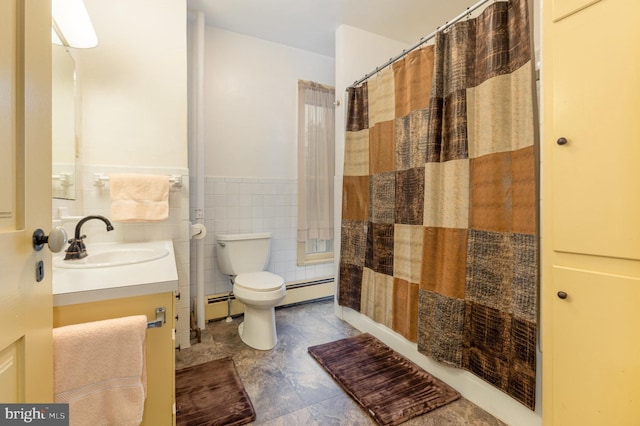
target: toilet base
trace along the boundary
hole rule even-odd
[[[257,308],[245,305],[244,321],[239,325],[238,330],[239,335],[244,343],[253,348],[260,350],[269,350],[276,346],[277,342],[274,307],[268,308]]]

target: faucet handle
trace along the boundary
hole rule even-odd
[[[42,229],[36,229],[33,234],[32,239],[32,244],[35,251],[39,251],[43,248],[44,244],[47,244],[50,250],[54,253],[59,253],[68,241],[67,234],[64,228],[59,226],[51,230],[49,236],[46,235]]]

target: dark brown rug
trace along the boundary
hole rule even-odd
[[[176,405],[177,409],[176,420],[177,425],[201,426],[208,425],[243,425],[255,420],[256,416],[253,406],[244,388],[231,356],[182,369],[176,371]]]
[[[370,334],[365,333],[354,337],[343,339],[325,344],[309,347],[309,352],[343,388],[349,395],[365,409],[379,425],[396,425],[445,405],[459,398],[460,394],[448,385],[426,372],[409,360],[397,353]]]

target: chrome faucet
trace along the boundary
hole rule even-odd
[[[111,231],[114,229],[110,221],[105,217],[98,215],[91,215],[85,217],[78,222],[75,229],[74,239],[69,241],[70,244],[66,252],[64,260],[76,260],[81,259],[87,256],[86,247],[83,240],[87,235],[80,235],[81,228],[84,223],[92,219],[98,219],[103,221],[106,225],[107,231]]]

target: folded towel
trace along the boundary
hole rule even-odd
[[[110,176],[111,213],[110,220],[124,222],[139,222],[164,220],[168,218],[169,208],[168,198],[169,190],[169,180],[167,176],[131,174],[115,174]]]
[[[145,345],[147,318],[143,315],[138,315],[53,328],[54,358],[54,397],[56,403],[69,403],[70,425],[139,425],[142,420],[146,395],[146,378]]]

